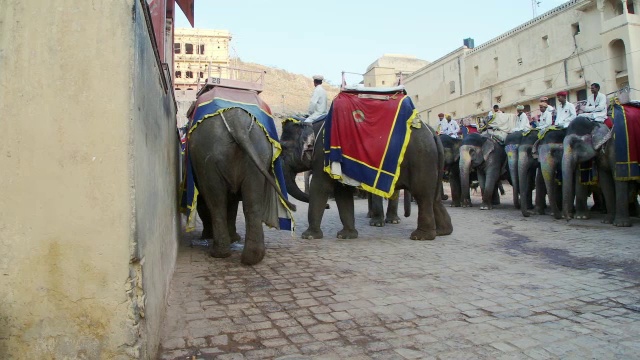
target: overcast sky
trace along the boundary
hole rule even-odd
[[[477,46],[531,19],[533,15],[531,0],[450,0],[446,1],[420,0],[389,1],[371,0],[327,0],[316,2],[300,0],[234,0],[230,1],[208,0],[195,0],[195,28],[229,30],[232,34],[231,57],[239,56],[243,61],[253,62],[309,76],[320,73],[333,84],[340,84],[341,71],[364,73],[369,65],[385,53],[405,54],[432,61],[454,50],[463,44],[463,38],[473,38]],[[539,15],[567,1],[562,0],[542,0],[536,9]],[[176,27],[190,27],[181,11],[177,11]],[[358,82],[363,79],[358,76],[350,76],[348,83]]]

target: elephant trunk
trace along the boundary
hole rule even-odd
[[[468,150],[461,149],[460,154],[460,159],[459,164],[461,184],[461,197],[462,203],[464,207],[471,206],[470,191],[470,176],[472,161],[471,155],[470,155]]]
[[[531,162],[529,158],[527,149],[522,148],[518,155],[517,168],[517,172],[519,195],[521,203],[520,202],[520,207],[523,217],[529,217],[530,215],[527,202],[527,195],[530,191],[530,177],[528,176],[531,166]]]
[[[517,145],[508,145],[506,150],[507,154],[509,173],[511,179],[511,183],[513,188],[513,201],[514,205],[517,209],[521,207],[520,200],[523,198],[520,194],[520,189],[521,189],[519,180],[519,166],[518,168],[519,160],[519,154]]]
[[[296,174],[294,171],[287,169],[284,174],[287,191],[291,196],[300,201],[308,203],[309,201],[309,195],[301,190],[295,180]]]
[[[571,218],[571,214],[575,197],[574,190],[574,175],[577,164],[577,156],[574,151],[572,151],[571,147],[565,147],[562,162],[562,193],[563,215],[568,222]],[[550,201],[554,201],[554,199],[550,199]]]

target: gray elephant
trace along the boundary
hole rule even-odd
[[[460,171],[463,207],[472,206],[470,196],[469,181],[470,171],[475,168],[477,172],[483,199],[480,209],[485,210],[492,209],[494,204],[499,204],[499,194],[497,190],[501,176],[505,173],[506,168],[507,156],[504,147],[488,137],[474,133],[466,136],[463,140],[460,149],[460,161],[459,165]]]
[[[444,165],[445,171],[448,171],[448,179],[451,190],[451,196],[452,200],[451,207],[461,207],[461,183],[459,162],[460,158],[460,148],[462,144],[462,139],[454,138],[444,134],[439,134],[444,150]]]
[[[323,144],[324,140],[323,121],[316,122],[312,125],[291,121],[284,121],[282,128],[281,142],[283,149],[283,165],[287,187],[291,196],[299,200],[309,202],[308,218],[309,227],[301,236],[307,239],[319,239],[324,236],[320,226],[329,194],[334,194],[343,228],[337,234],[337,238],[350,239],[359,237],[355,226],[353,188],[342,184],[324,172],[324,153]],[[418,227],[411,235],[412,240],[432,240],[438,235],[449,235],[453,230],[450,217],[440,200],[440,191],[442,176],[443,154],[442,145],[434,130],[426,126],[412,130],[409,142],[401,165],[399,178],[396,184],[396,189],[409,189],[419,206]],[[299,189],[295,181],[296,174],[312,169],[314,174],[310,187],[310,196]]]
[[[266,215],[265,209],[274,201],[278,201],[275,194],[284,198],[271,170],[273,151],[272,146],[261,127],[254,124],[254,120],[246,111],[239,108],[232,108],[203,122],[191,133],[188,143],[188,150],[198,188],[210,211],[213,234],[213,241],[210,247],[210,252],[213,257],[223,258],[230,256],[230,243],[232,239],[237,240],[235,222],[239,201],[242,199],[246,225],[245,244],[241,257],[242,264],[252,265],[261,261],[265,254],[264,236],[262,222],[269,224],[278,224],[277,214]],[[295,205],[283,199],[288,208],[295,211]]]
[[[574,198],[573,182],[574,176],[578,176],[578,164],[594,159],[598,170],[599,183],[605,202],[607,213],[602,222],[621,227],[627,227],[632,225],[629,214],[630,199],[629,198],[631,182],[615,180],[616,172],[616,144],[608,127],[604,124],[592,121],[588,118],[579,116],[571,122],[567,130],[567,135],[564,140],[564,153],[562,165],[563,187],[563,215],[568,220],[574,216],[571,212]],[[586,201],[584,204],[576,202],[576,217],[586,214]],[[576,180],[576,186],[579,186],[580,181]],[[631,203],[635,205],[635,198]],[[632,186],[638,184],[634,182]]]

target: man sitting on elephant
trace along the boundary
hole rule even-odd
[[[561,128],[567,128],[573,119],[574,120],[576,117],[576,110],[574,104],[567,101],[567,95],[568,95],[566,91],[561,91],[556,94],[558,100],[560,104],[556,109],[557,113],[556,117],[555,122],[556,127]]]
[[[489,119],[485,125],[479,129],[481,133],[485,133],[483,135],[487,136],[497,141],[503,145],[508,133],[511,133],[515,122],[514,120],[515,116],[512,114],[507,114],[500,112],[498,113],[494,113],[493,117]]]
[[[458,133],[460,132],[460,128],[457,122],[458,121],[452,120],[451,115],[447,114],[446,117],[445,128],[441,130],[440,134],[444,134],[449,136],[453,138],[458,138]]]
[[[530,129],[531,129],[531,127],[529,119],[524,111],[524,106],[519,104],[516,108],[517,112],[516,126],[512,129],[513,132],[518,131],[526,131]]]

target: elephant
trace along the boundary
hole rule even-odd
[[[564,150],[562,165],[563,187],[563,215],[569,221],[572,217],[571,211],[574,197],[573,187],[574,177],[577,171],[578,164],[589,160],[594,159],[598,170],[599,185],[604,197],[607,213],[602,222],[621,227],[628,227],[632,225],[629,212],[630,199],[629,198],[631,182],[615,180],[615,170],[616,160],[614,139],[611,139],[611,132],[605,124],[592,121],[585,117],[579,116],[570,123],[567,129],[567,134],[563,142]],[[586,216],[586,201],[583,203],[576,201],[576,218]],[[576,191],[578,191],[580,181],[576,180]]]
[[[309,227],[301,236],[306,239],[320,239],[324,237],[320,226],[329,194],[333,192],[343,227],[337,234],[337,238],[350,239],[359,237],[355,226],[353,188],[333,179],[324,170],[324,133],[323,129],[324,121],[317,121],[312,124],[290,121],[284,121],[282,128],[281,142],[283,149],[283,166],[286,184],[291,196],[301,201],[309,202],[308,219]],[[443,148],[433,129],[425,125],[412,130],[403,161],[400,166],[400,172],[395,189],[408,189],[416,199],[419,209],[417,229],[409,237],[414,240],[433,240],[438,235],[449,235],[453,230],[450,216],[442,204],[439,190],[442,182]],[[310,196],[301,191],[294,180],[297,174],[311,169],[314,173],[310,186]]]
[[[460,149],[460,160],[459,167],[460,171],[463,207],[468,207],[472,206],[470,197],[469,180],[471,169],[476,169],[481,189],[483,201],[480,210],[488,210],[493,208],[493,205],[499,203],[498,183],[506,168],[507,156],[504,147],[488,137],[475,133],[467,135],[463,140]]]
[[[505,142],[505,149],[507,154],[509,174],[513,188],[513,196],[514,206],[522,212],[523,216],[529,217],[534,206],[532,197],[533,189],[537,189],[535,205],[539,213],[544,206],[544,184],[539,170],[539,163],[532,153],[533,146],[538,139],[538,131],[533,129],[526,132],[516,131],[507,135]]]
[[[246,225],[245,243],[241,258],[242,264],[251,265],[259,263],[265,256],[264,236],[262,223],[265,218],[265,210],[269,201],[275,201],[275,193],[285,199],[271,172],[273,151],[272,145],[259,126],[253,126],[254,120],[246,111],[239,108],[232,108],[200,123],[190,136],[188,143],[188,149],[198,189],[204,199],[211,216],[211,222],[213,233],[213,240],[210,246],[210,254],[218,259],[231,256],[230,243],[232,239],[237,240],[235,224],[239,201],[243,201],[243,208]],[[287,208],[295,212],[295,205],[284,199]],[[268,221],[277,223],[277,217]]]
[[[454,138],[444,134],[439,134],[444,150],[444,165],[445,171],[449,171],[449,184],[451,189],[452,207],[461,207],[461,184],[459,163],[460,155],[460,148],[462,143],[462,139]]]

